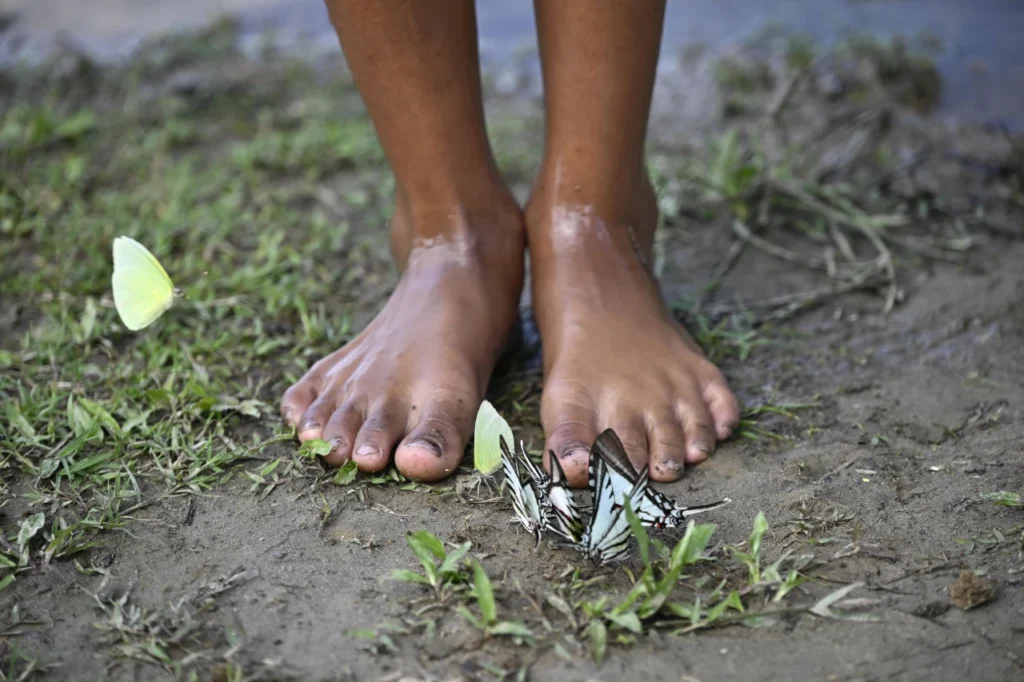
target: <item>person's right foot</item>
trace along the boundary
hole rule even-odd
[[[397,210],[393,226],[393,251],[405,270],[394,292],[375,320],[347,345],[316,363],[282,398],[281,411],[287,421],[298,428],[299,440],[324,439],[333,446],[325,461],[338,467],[351,457],[362,471],[373,472],[386,467],[393,452],[398,471],[415,480],[434,481],[450,475],[458,466],[492,370],[516,317],[523,276],[523,234],[521,214],[510,198],[499,195],[485,216],[457,209],[411,219],[409,211]],[[451,235],[416,241],[418,221],[430,221],[429,233]]]

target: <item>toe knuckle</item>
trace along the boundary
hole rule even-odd
[[[425,419],[422,424],[423,430],[433,433],[446,433],[450,434],[459,432],[459,426],[453,418],[446,416],[435,415]]]
[[[566,419],[558,422],[551,430],[551,435],[556,438],[577,438],[583,432],[587,431],[589,427],[588,423],[580,419]]]
[[[623,446],[628,453],[647,452],[648,443],[646,437],[634,434],[619,434]]]
[[[714,428],[713,421],[700,419],[693,422],[691,426],[691,430],[698,432],[713,432]]]
[[[389,420],[385,417],[381,415],[373,415],[364,422],[362,429],[369,436],[386,435],[389,430],[388,428]]]
[[[682,434],[681,433],[671,435],[665,434],[659,434],[654,437],[651,442],[651,446],[652,452],[657,453],[661,458],[682,456],[684,445]]]

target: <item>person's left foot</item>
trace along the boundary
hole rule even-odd
[[[707,360],[695,342],[671,316],[648,269],[657,214],[654,192],[644,177],[631,187],[623,181],[621,206],[602,198],[601,205],[572,203],[554,195],[555,182],[540,183],[541,190],[532,197],[526,213],[534,311],[543,344],[545,376],[540,417],[546,434],[545,452],[555,452],[573,485],[586,485],[589,448],[600,431],[610,427],[616,430],[637,469],[649,463],[653,481],[674,481],[682,475],[684,465],[704,461],[713,451],[717,441],[727,438],[739,424],[739,404],[719,370]],[[565,181],[573,193],[581,186]]]

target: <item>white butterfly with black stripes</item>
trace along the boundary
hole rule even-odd
[[[589,484],[593,497],[592,515],[582,537],[580,546],[585,555],[599,565],[610,563],[625,553],[628,548],[631,531],[624,505],[628,502],[631,509],[640,509],[647,492],[648,472],[646,465],[634,481],[628,481],[606,460],[603,452],[595,447],[592,451],[588,470]]]
[[[584,524],[572,491],[569,487],[566,476],[560,463],[554,453],[550,451],[551,474],[546,493],[546,497],[550,508],[547,529],[559,535],[573,543],[579,543],[582,539],[584,531]]]
[[[498,436],[506,482],[511,495],[515,514],[526,530],[535,535],[537,546],[541,543],[542,532],[548,525],[548,517],[545,500],[537,481],[532,472],[538,468],[525,455],[521,458],[512,452],[503,436]],[[527,475],[525,482],[520,474],[520,459],[525,460]]]
[[[542,530],[553,532],[574,543],[578,543],[582,537],[583,525],[573,494],[568,486],[565,474],[557,460],[552,454],[552,472],[551,477],[527,455],[522,441],[519,442],[518,461],[522,465],[533,484],[532,488],[539,502]]]
[[[670,498],[648,486],[645,495],[639,505],[634,504],[633,509],[642,524],[659,529],[678,526],[688,516],[715,509],[731,502],[731,498],[725,498],[716,502],[688,507],[679,507]],[[591,462],[596,457],[602,459],[617,475],[612,481],[618,487],[618,493],[622,493],[633,485],[638,476],[617,434],[611,429],[606,429],[594,442],[591,452]]]

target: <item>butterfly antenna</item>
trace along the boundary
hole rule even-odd
[[[713,510],[731,503],[731,498],[724,498],[716,502],[680,508],[680,513],[684,517],[704,512]]]

